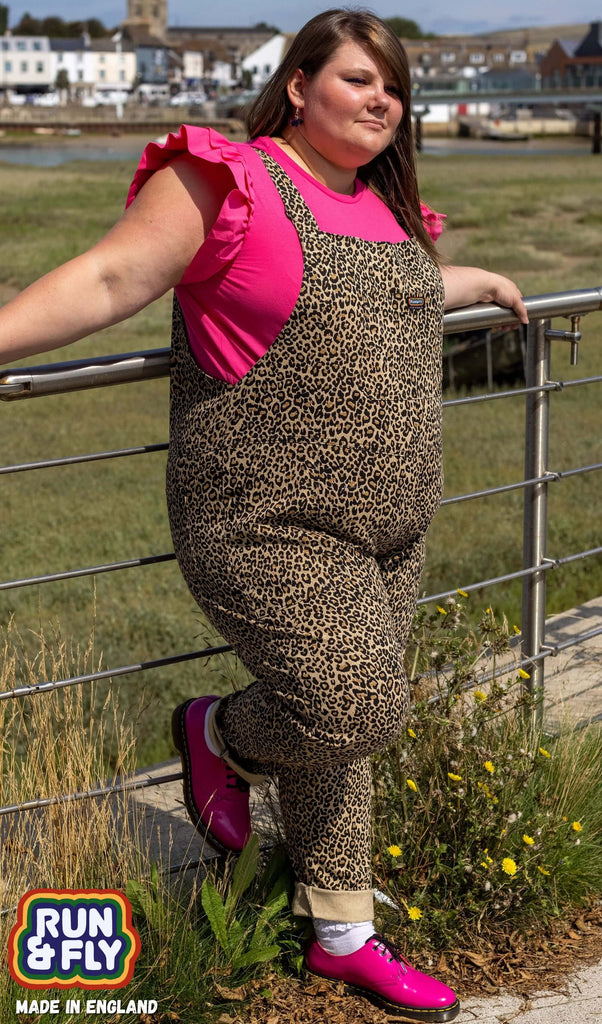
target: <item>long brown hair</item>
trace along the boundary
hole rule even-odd
[[[330,9],[314,17],[299,31],[286,55],[249,110],[246,120],[250,140],[262,135],[280,135],[293,115],[286,85],[298,67],[308,79],[319,72],[342,43],[351,40],[365,47],[376,62],[384,66],[400,91],[404,111],[397,131],[387,149],[358,170],[358,176],[380,196],[409,234],[415,236],[425,250],[436,260],[440,259],[424,226],[421,214],[414,155],[414,145],[411,124],[411,82],[407,55],[399,39],[388,25],[368,10]]]

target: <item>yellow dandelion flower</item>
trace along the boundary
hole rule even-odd
[[[417,738],[417,734],[415,732],[412,728],[408,728],[408,734],[412,739],[416,739]]]
[[[402,851],[401,850],[397,845],[393,845],[388,848],[389,855],[396,857],[400,856]]]
[[[517,625],[515,624],[513,627],[514,632],[516,635],[520,635],[521,633],[521,631]]]
[[[495,773],[495,767],[491,761],[485,761],[484,766],[485,770],[491,774]]]
[[[461,596],[465,598],[469,597],[468,596],[468,593],[464,590],[459,588],[457,588],[457,593]]]
[[[517,871],[517,866],[515,862],[512,858],[504,858],[502,861],[502,870],[510,876],[514,876]]]
[[[476,701],[480,702],[484,701],[488,698],[487,697],[486,693],[480,690],[476,690],[473,695],[475,700]]]
[[[528,845],[533,845],[535,841],[534,838],[526,834],[523,834],[523,841]]]
[[[492,613],[491,612],[491,607],[487,607],[489,608],[486,608],[486,614]]]
[[[544,757],[546,758],[550,758],[551,756],[549,752],[544,748],[543,747],[539,747],[538,749],[540,754]]]
[[[582,826],[580,822],[575,820],[572,824],[572,828],[575,832],[579,832],[582,831]]]
[[[457,782],[461,781],[462,777],[461,776],[454,773],[448,772],[448,776],[451,781]]]
[[[487,862],[486,861],[482,861],[481,863],[480,861],[481,866],[482,866],[487,869],[488,869],[489,866]]]
[[[415,906],[408,907],[408,915],[411,920],[416,921],[420,920],[422,916],[422,912],[419,908]]]
[[[500,837],[502,837],[507,833],[507,829],[505,828],[503,828],[500,833]]]
[[[447,615],[447,610],[443,608],[444,607],[438,605],[437,607],[437,611],[441,614],[443,615]]]
[[[417,792],[417,786],[415,782],[411,779],[406,780],[408,788],[414,792]]]
[[[520,667],[518,670],[518,674],[521,678],[526,679],[530,679],[530,674]]]
[[[540,865],[538,865],[538,870],[542,875],[549,876],[550,872],[546,869]]]
[[[492,798],[492,802],[494,805],[499,803],[499,799],[495,796]]]

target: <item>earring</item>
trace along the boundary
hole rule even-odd
[[[297,127],[304,123],[303,120],[300,109],[296,106],[294,116],[290,120],[289,124],[293,127]]]

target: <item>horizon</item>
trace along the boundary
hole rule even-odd
[[[602,19],[598,0],[581,0],[571,20],[567,21],[565,4],[552,0],[541,10],[538,4],[526,10],[519,0],[503,0],[497,7],[495,18],[484,19],[480,0],[457,0],[452,17],[444,0],[434,0],[424,5],[415,0],[402,5],[389,0],[379,2],[365,5],[382,18],[398,16],[413,19],[423,32],[439,35],[472,35],[500,31],[531,31],[539,29],[588,24]],[[307,20],[331,5],[311,2],[302,13],[279,0],[263,0],[254,6],[254,14],[249,17],[249,6],[238,0],[224,0],[221,6],[222,16],[219,20],[199,18],[199,6],[191,0],[176,0],[168,6],[168,26],[172,28],[197,26],[211,28],[251,28],[262,22],[275,26],[282,32],[297,31]],[[40,6],[39,0],[18,0],[14,4],[8,0],[9,26],[12,31],[25,13],[39,19],[56,15],[67,22],[97,18],[108,28],[116,28],[127,15],[127,0],[62,0],[46,3],[44,12],[32,11]],[[400,12],[399,6],[407,8]]]

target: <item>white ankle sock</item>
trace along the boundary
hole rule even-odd
[[[359,922],[340,922],[313,918],[313,924],[316,937],[321,946],[329,953],[336,956],[348,955],[360,949],[375,931],[373,921]]]
[[[204,727],[204,738],[207,746],[210,751],[217,756],[220,756],[220,752],[217,748],[211,737],[210,724],[213,720],[217,706],[217,700],[214,703],[210,705],[205,716]]]

